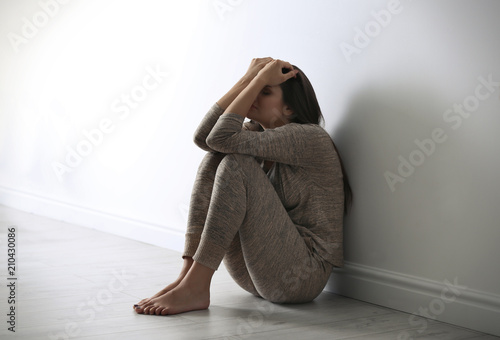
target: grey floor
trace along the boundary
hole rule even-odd
[[[499,338],[428,319],[428,327],[421,333],[409,323],[409,314],[325,292],[311,303],[299,305],[276,305],[250,295],[238,287],[231,279],[222,266],[214,276],[211,294],[211,305],[209,309],[172,316],[137,315],[131,306],[141,299],[152,295],[176,278],[181,264],[180,253],[82,227],[37,216],[0,205],[0,256],[2,260],[0,291],[0,313],[4,315],[0,332],[1,339],[224,339],[412,339],[475,339],[482,340]],[[13,225],[17,228],[16,303],[16,333],[8,332],[7,315],[12,304],[6,303],[9,292],[7,276],[7,228]]]

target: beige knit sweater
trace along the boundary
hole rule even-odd
[[[344,201],[343,181],[340,163],[331,138],[327,132],[319,125],[290,123],[283,126],[262,131],[252,131],[243,127],[244,117],[234,113],[223,114],[223,110],[215,103],[203,119],[195,133],[194,140],[199,147],[210,152],[233,153],[251,155],[259,159],[275,162],[268,173],[268,177],[292,220],[310,249],[332,265],[339,267],[343,266],[343,223]]]

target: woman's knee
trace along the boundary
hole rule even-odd
[[[199,167],[200,169],[211,168],[216,169],[217,167],[225,156],[225,154],[212,152],[207,152],[203,158],[201,162]]]
[[[198,177],[204,181],[208,179],[213,179],[219,165],[223,159],[225,155],[220,153],[207,152],[200,163],[198,167]]]
[[[257,161],[254,156],[239,154],[227,154],[221,162],[221,166],[223,169],[227,169],[231,171],[242,171],[244,174],[257,170],[263,171]]]

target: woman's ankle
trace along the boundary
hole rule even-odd
[[[189,271],[194,261],[193,261],[192,257],[183,257],[183,265],[181,269],[181,271],[177,280],[176,281],[177,284],[180,283],[187,274]]]
[[[197,262],[193,262],[193,263],[189,271],[182,281],[181,284],[185,285],[197,290],[210,290],[211,281],[212,277],[215,272],[215,270],[209,268]]]

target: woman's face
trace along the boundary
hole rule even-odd
[[[266,86],[259,94],[254,102],[247,115],[249,119],[256,121],[265,129],[273,128],[284,125],[288,122],[287,116],[291,114],[291,112],[287,106],[283,103],[281,86],[277,85],[278,86]]]

